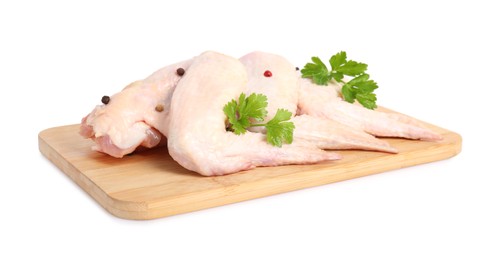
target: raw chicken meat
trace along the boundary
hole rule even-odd
[[[424,126],[419,121],[404,115],[396,113],[389,113],[372,110],[367,109],[358,104],[352,104],[347,102],[342,99],[337,91],[340,87],[332,83],[327,86],[320,86],[313,83],[308,79],[299,78],[299,100],[298,105],[300,114],[307,114],[314,117],[321,118],[330,119],[358,130],[362,130],[372,135],[384,137],[399,137],[411,139],[418,139],[430,141],[442,140],[442,136],[430,130]]]
[[[120,92],[110,97],[109,102],[105,105],[97,105],[92,112],[82,119],[80,134],[86,138],[92,138],[96,144],[92,149],[106,153],[114,157],[121,157],[132,152],[140,146],[150,148],[154,147],[164,142],[164,138],[167,134],[168,116],[171,104],[171,100],[174,89],[181,78],[177,72],[178,68],[187,69],[191,64],[193,60],[187,60],[162,68],[143,80],[134,82],[126,87]]]
[[[247,81],[248,77],[244,66],[237,59],[214,52],[206,52],[195,58],[193,63],[179,83],[173,94],[171,108],[169,116],[168,149],[170,154],[179,164],[188,169],[207,176],[220,175],[232,173],[253,168],[257,166],[272,166],[288,164],[306,164],[329,160],[339,159],[340,155],[323,151],[312,146],[297,142],[290,145],[284,145],[280,148],[272,146],[267,143],[263,134],[248,132],[242,135],[237,135],[231,132],[227,132],[225,124],[226,117],[223,111],[224,105],[233,99],[237,99],[240,93],[246,92]]]
[[[296,115],[299,95],[298,76],[294,66],[284,58],[278,55],[262,52],[253,52],[239,58],[246,68],[248,75],[248,94],[254,92],[266,95],[268,99],[268,115],[266,121],[271,120],[278,108],[284,108],[290,111],[294,115]],[[361,130],[357,130],[325,118],[320,118],[303,115],[294,117],[291,121],[295,123],[294,139],[309,143],[321,149],[357,149],[381,151],[395,153],[396,149],[392,147],[385,141],[376,138],[366,133]],[[266,130],[260,127],[251,128],[252,131],[263,132]],[[270,71],[273,75],[269,77],[264,76],[264,71]]]
[[[248,76],[248,94],[255,92],[266,95],[268,99],[268,104],[267,108],[268,114],[265,122],[271,119],[280,107],[291,112],[293,116],[296,114],[299,93],[298,84],[298,78],[296,74],[295,66],[294,66],[281,56],[264,52],[256,51],[245,55],[238,60],[245,66]],[[273,74],[269,76],[264,75],[265,71],[269,71]]]
[[[92,112],[82,119],[80,134],[95,141],[93,149],[119,158],[141,147],[151,148],[165,143],[166,139],[170,156],[185,168],[207,176],[228,174],[261,166],[271,166],[291,164],[307,164],[339,159],[339,154],[327,152],[321,149],[359,149],[392,152],[398,152],[386,142],[373,136],[387,136],[426,140],[440,140],[441,136],[428,129],[415,119],[399,114],[368,110],[358,105],[345,102],[340,95],[340,86],[331,84],[330,87],[317,86],[307,79],[303,79],[291,64],[281,56],[259,52],[250,53],[239,60],[214,52],[206,52],[197,57],[162,68],[143,80],[134,82],[115,95],[103,98],[104,105],[96,106]],[[242,93],[264,93],[268,99],[268,121],[280,107],[289,110],[293,115],[292,121],[295,125],[294,141],[279,148],[267,143],[264,133],[265,129],[256,127],[241,136],[226,131],[224,105]]]

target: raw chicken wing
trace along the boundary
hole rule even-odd
[[[249,80],[248,83],[248,93],[260,93],[266,95],[268,99],[268,115],[266,121],[270,120],[279,108],[287,109],[295,116],[298,106],[299,91],[298,80],[298,75],[293,65],[281,56],[263,52],[252,52],[240,58],[247,70]],[[295,142],[306,142],[321,149],[356,149],[381,151],[395,153],[396,149],[392,147],[385,141],[376,138],[366,133],[359,129],[354,129],[350,127],[325,118],[321,118],[304,115],[291,118],[295,125],[294,138]],[[264,132],[265,128],[257,127],[252,129],[252,131]],[[264,71],[270,71],[272,76],[265,76]]]
[[[345,101],[340,97],[337,91],[339,87],[330,82],[329,86],[320,86],[313,83],[308,79],[301,79],[299,81],[299,102],[298,104],[300,113],[332,120],[376,136],[389,137],[399,137],[411,139],[418,139],[432,141],[441,140],[442,136],[423,126],[419,121],[407,116],[396,113],[387,113],[368,109],[358,104],[352,104]]]
[[[171,103],[172,94],[181,77],[176,72],[178,68],[187,69],[193,60],[187,60],[162,68],[151,75],[144,80],[136,81],[126,87],[120,92],[111,96],[108,100],[107,104],[96,106],[92,112],[82,119],[80,134],[86,138],[92,138],[96,144],[92,149],[106,153],[114,157],[121,157],[132,152],[139,146],[150,148],[154,147],[160,144],[166,139],[162,136],[167,134],[168,115]]]
[[[250,169],[259,166],[274,166],[288,164],[308,164],[328,160],[339,159],[340,155],[329,153],[313,147],[294,144],[275,147],[267,143],[263,134],[248,132],[242,135],[237,135],[231,132],[227,132],[225,124],[226,117],[222,109],[230,100],[238,98],[239,94],[246,91],[247,75],[245,68],[237,59],[214,52],[206,52],[195,58],[193,63],[179,83],[173,94],[171,108],[169,117],[168,148],[170,154],[179,164],[188,169],[207,176],[222,175]]]

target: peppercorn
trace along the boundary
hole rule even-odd
[[[156,111],[158,112],[162,112],[164,110],[164,106],[162,104],[158,104],[155,108]]]
[[[264,73],[264,76],[267,77],[271,77],[272,76],[272,72],[268,70],[267,69]]]
[[[177,72],[177,75],[182,76],[184,75],[185,71],[183,68],[178,68],[176,72]]]
[[[109,103],[110,99],[110,97],[108,96],[103,96],[101,100],[102,103],[106,105]]]
[[[296,71],[300,70],[299,69],[299,67],[296,67]]]

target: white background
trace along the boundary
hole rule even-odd
[[[1,169],[0,196],[0,259],[487,259],[487,193],[485,105],[486,87],[486,10],[481,1],[409,1],[402,3],[371,1],[292,1],[288,4],[257,1],[138,1],[132,4],[95,1],[13,1],[0,3]],[[350,58],[368,63],[370,74],[379,84],[379,104],[460,133],[463,138],[463,152],[452,159],[343,182],[151,221],[132,221],[119,219],[111,215],[40,154],[37,147],[37,133],[46,128],[76,123],[98,103],[102,95],[112,94],[134,80],[143,78],[162,66],[197,55],[210,49],[238,57],[255,49],[281,54],[301,68],[314,54],[326,58],[341,50],[346,50]]]

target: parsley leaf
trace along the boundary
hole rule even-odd
[[[231,101],[225,105],[223,110],[228,119],[229,124],[231,129],[235,134],[239,135],[243,133],[245,133],[246,129],[250,124],[250,122],[246,121],[245,122],[240,120],[237,114],[238,106],[237,101],[233,100]]]
[[[346,52],[342,51],[334,55],[330,58],[329,62],[332,68],[332,70],[337,70],[337,68],[346,63],[346,61],[347,57]]]
[[[343,73],[344,75],[353,76],[361,75],[363,73],[367,70],[367,64],[361,63],[354,61],[348,61],[345,63],[337,68],[335,73]]]
[[[291,119],[292,113],[287,110],[283,109],[278,109],[274,118],[267,122],[266,126],[267,132],[267,142],[275,146],[281,147],[284,140],[287,144],[292,143],[293,139],[293,132],[295,127],[293,122],[284,122]]]
[[[331,78],[330,74],[327,67],[326,66],[318,57],[312,57],[312,61],[315,63],[310,63],[306,64],[302,70],[301,69],[302,77],[312,78],[315,83],[321,85],[327,85],[327,84]]]
[[[283,141],[286,143],[292,143],[293,139],[293,132],[295,127],[293,122],[285,122],[291,119],[292,113],[284,109],[278,109],[275,116],[268,122],[264,124],[252,124],[250,119],[253,119],[259,122],[264,120],[267,115],[267,97],[262,94],[257,94],[253,93],[247,97],[243,92],[239,97],[237,102],[236,100],[232,100],[224,106],[223,110],[228,119],[229,129],[238,135],[246,133],[246,128],[254,126],[264,126],[267,131],[266,136],[267,142],[275,146],[281,147]]]
[[[233,100],[226,104],[223,109],[225,114],[227,115],[231,130],[238,135],[245,133],[247,128],[251,126],[250,118],[253,118],[258,121],[263,121],[267,114],[267,98],[265,95],[252,93],[248,98],[243,92],[239,97],[238,102]]]
[[[263,121],[266,116],[267,116],[267,112],[266,108],[268,104],[266,95],[253,93],[246,98],[243,92],[239,97],[239,103],[240,107],[239,108],[240,118],[253,118],[259,121]]]
[[[353,100],[356,100],[365,107],[369,109],[374,109],[377,107],[376,103],[376,95],[372,92],[379,87],[375,81],[369,79],[369,74],[363,74],[359,76],[346,83],[342,86],[342,94],[345,100],[349,102],[353,102]]]
[[[328,82],[333,79],[337,82],[342,84],[342,95],[345,101],[352,103],[356,100],[366,108],[373,109],[377,107],[376,102],[376,95],[372,92],[378,88],[377,83],[369,79],[369,75],[364,73],[367,69],[368,65],[364,63],[357,62],[352,60],[347,60],[347,56],[346,52],[342,51],[332,56],[329,61],[332,70],[329,70],[323,62],[317,57],[312,57],[312,63],[307,63],[301,71],[303,78],[311,78],[314,83],[320,85],[328,85]],[[343,79],[345,75],[347,76],[356,77],[348,82],[344,82]]]

